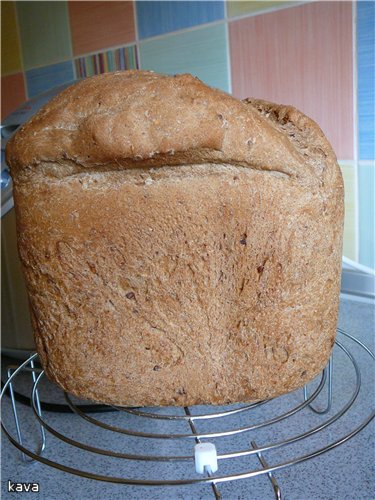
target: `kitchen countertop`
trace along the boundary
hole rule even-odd
[[[358,434],[340,446],[311,460],[277,471],[275,475],[284,499],[372,499],[375,490],[374,457],[374,421]],[[214,498],[211,486],[207,484],[173,487],[156,487],[132,486],[101,482],[72,475],[52,468],[38,462],[27,464],[21,461],[20,452],[2,435],[2,496],[6,499],[8,482],[38,482],[40,491],[37,496],[44,499],[96,498],[117,499],[123,498],[138,499],[203,499]],[[344,406],[355,387],[355,372],[348,358],[339,348],[335,347],[333,378],[333,407],[327,415],[318,415],[305,408],[282,422],[251,431],[214,439],[219,454],[248,449],[253,439],[260,446],[300,434],[325,422]],[[48,433],[44,457],[71,466],[105,475],[162,479],[195,478],[202,477],[195,473],[193,461],[158,463],[110,458],[74,448]],[[372,412],[375,371],[369,355],[350,340],[339,334],[338,340],[348,348],[358,362],[362,378],[361,391],[353,406],[336,422],[311,437],[288,446],[264,452],[264,457],[270,465],[281,463],[321,448],[344,436],[362,422]],[[73,414],[52,413],[44,411],[43,416],[48,424],[69,436],[90,445],[126,453],[192,456],[195,439],[180,439],[166,440],[137,438],[103,430]],[[280,414],[303,401],[302,389],[258,407],[226,418],[213,419],[209,422],[199,420],[195,422],[198,432],[202,433],[251,425]],[[341,300],[339,326],[374,350],[374,306],[345,298]],[[153,433],[171,432],[189,434],[191,431],[186,421],[168,422],[118,412],[90,414],[105,423]],[[270,480],[264,475],[218,484],[222,499],[274,499],[274,494]],[[256,457],[252,455],[230,460],[220,460],[217,475],[255,470],[261,467]],[[38,440],[38,428],[29,408],[17,403],[23,435],[28,446],[34,448]],[[61,391],[45,380],[41,386],[41,399],[51,401],[62,401]],[[2,406],[2,418],[14,436],[14,428],[10,400],[6,396]],[[21,376],[16,386],[17,390],[27,393],[30,375]],[[192,413],[203,413],[207,408],[191,408]],[[317,399],[316,406],[324,405],[322,394]],[[318,385],[315,381],[311,386],[310,392]],[[185,415],[180,408],[178,414]],[[169,412],[174,410],[155,410]]]

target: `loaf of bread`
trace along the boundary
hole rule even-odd
[[[242,101],[209,87],[190,75],[165,76],[143,71],[124,71],[95,76],[71,86],[43,107],[8,143],[7,158],[13,176],[19,250],[26,281],[37,349],[47,376],[70,393],[93,401],[132,406],[222,404],[269,399],[303,386],[323,369],[334,345],[339,299],[343,222],[343,182],[334,152],[318,125],[295,108],[252,99]]]

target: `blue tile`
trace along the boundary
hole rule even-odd
[[[73,66],[72,60],[60,63],[51,65],[33,69],[26,72],[26,77],[28,96],[32,97],[40,93],[62,84],[70,81],[74,79]]]
[[[359,158],[362,160],[375,159],[375,100],[374,96],[375,92],[375,2],[361,1],[358,4],[358,30],[357,34],[358,50],[358,101],[359,123]]]
[[[139,38],[144,38],[158,35],[222,19],[224,18],[224,1],[136,1],[137,19]]]
[[[375,184],[375,162],[371,162],[364,164],[359,164],[358,172],[359,190],[359,259],[360,263],[369,267],[375,269],[375,216],[375,202],[374,198]]]

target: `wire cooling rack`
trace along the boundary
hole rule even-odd
[[[299,391],[268,401],[224,407],[140,408],[111,407],[113,412],[94,416],[82,410],[69,394],[64,393],[64,399],[74,414],[65,415],[65,424],[62,430],[51,424],[48,412],[42,412],[44,370],[36,367],[37,353],[18,366],[9,366],[7,372],[8,378],[1,393],[1,399],[6,394],[10,395],[14,420],[15,434],[10,433],[9,423],[1,422],[2,430],[13,445],[20,450],[24,461],[29,462],[36,461],[68,473],[96,480],[126,485],[159,486],[176,486],[206,484],[212,489],[211,494],[217,499],[221,498],[220,483],[248,479],[263,475],[269,478],[275,498],[282,499],[282,492],[273,473],[316,457],[343,444],[361,431],[375,417],[375,411],[371,411],[360,423],[355,421],[359,405],[370,407],[373,403],[370,392],[363,389],[360,357],[366,356],[373,367],[375,356],[366,345],[339,328],[333,354],[327,366],[319,377]],[[14,390],[15,380],[26,373],[31,374],[32,384],[30,398],[32,411],[28,417],[35,419],[40,432],[40,444],[36,450],[25,444],[28,440],[22,431]],[[214,444],[217,449],[218,470],[214,473],[207,466],[202,475],[194,471],[194,444],[208,442]],[[68,446],[70,463],[66,463],[66,453],[62,461],[46,457],[48,435],[50,440],[56,439]],[[93,456],[100,461],[115,461],[115,466],[106,466],[106,474],[92,461]],[[90,426],[89,443],[82,438],[82,426]],[[342,373],[351,374],[343,387],[340,383]],[[81,468],[83,463],[92,465],[93,470]],[[346,420],[345,424],[338,428],[337,424]],[[272,465],[267,462],[271,455]]]

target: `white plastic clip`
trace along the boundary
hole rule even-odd
[[[195,468],[197,473],[203,474],[205,471],[215,473],[218,469],[217,452],[214,444],[206,442],[195,445]]]

